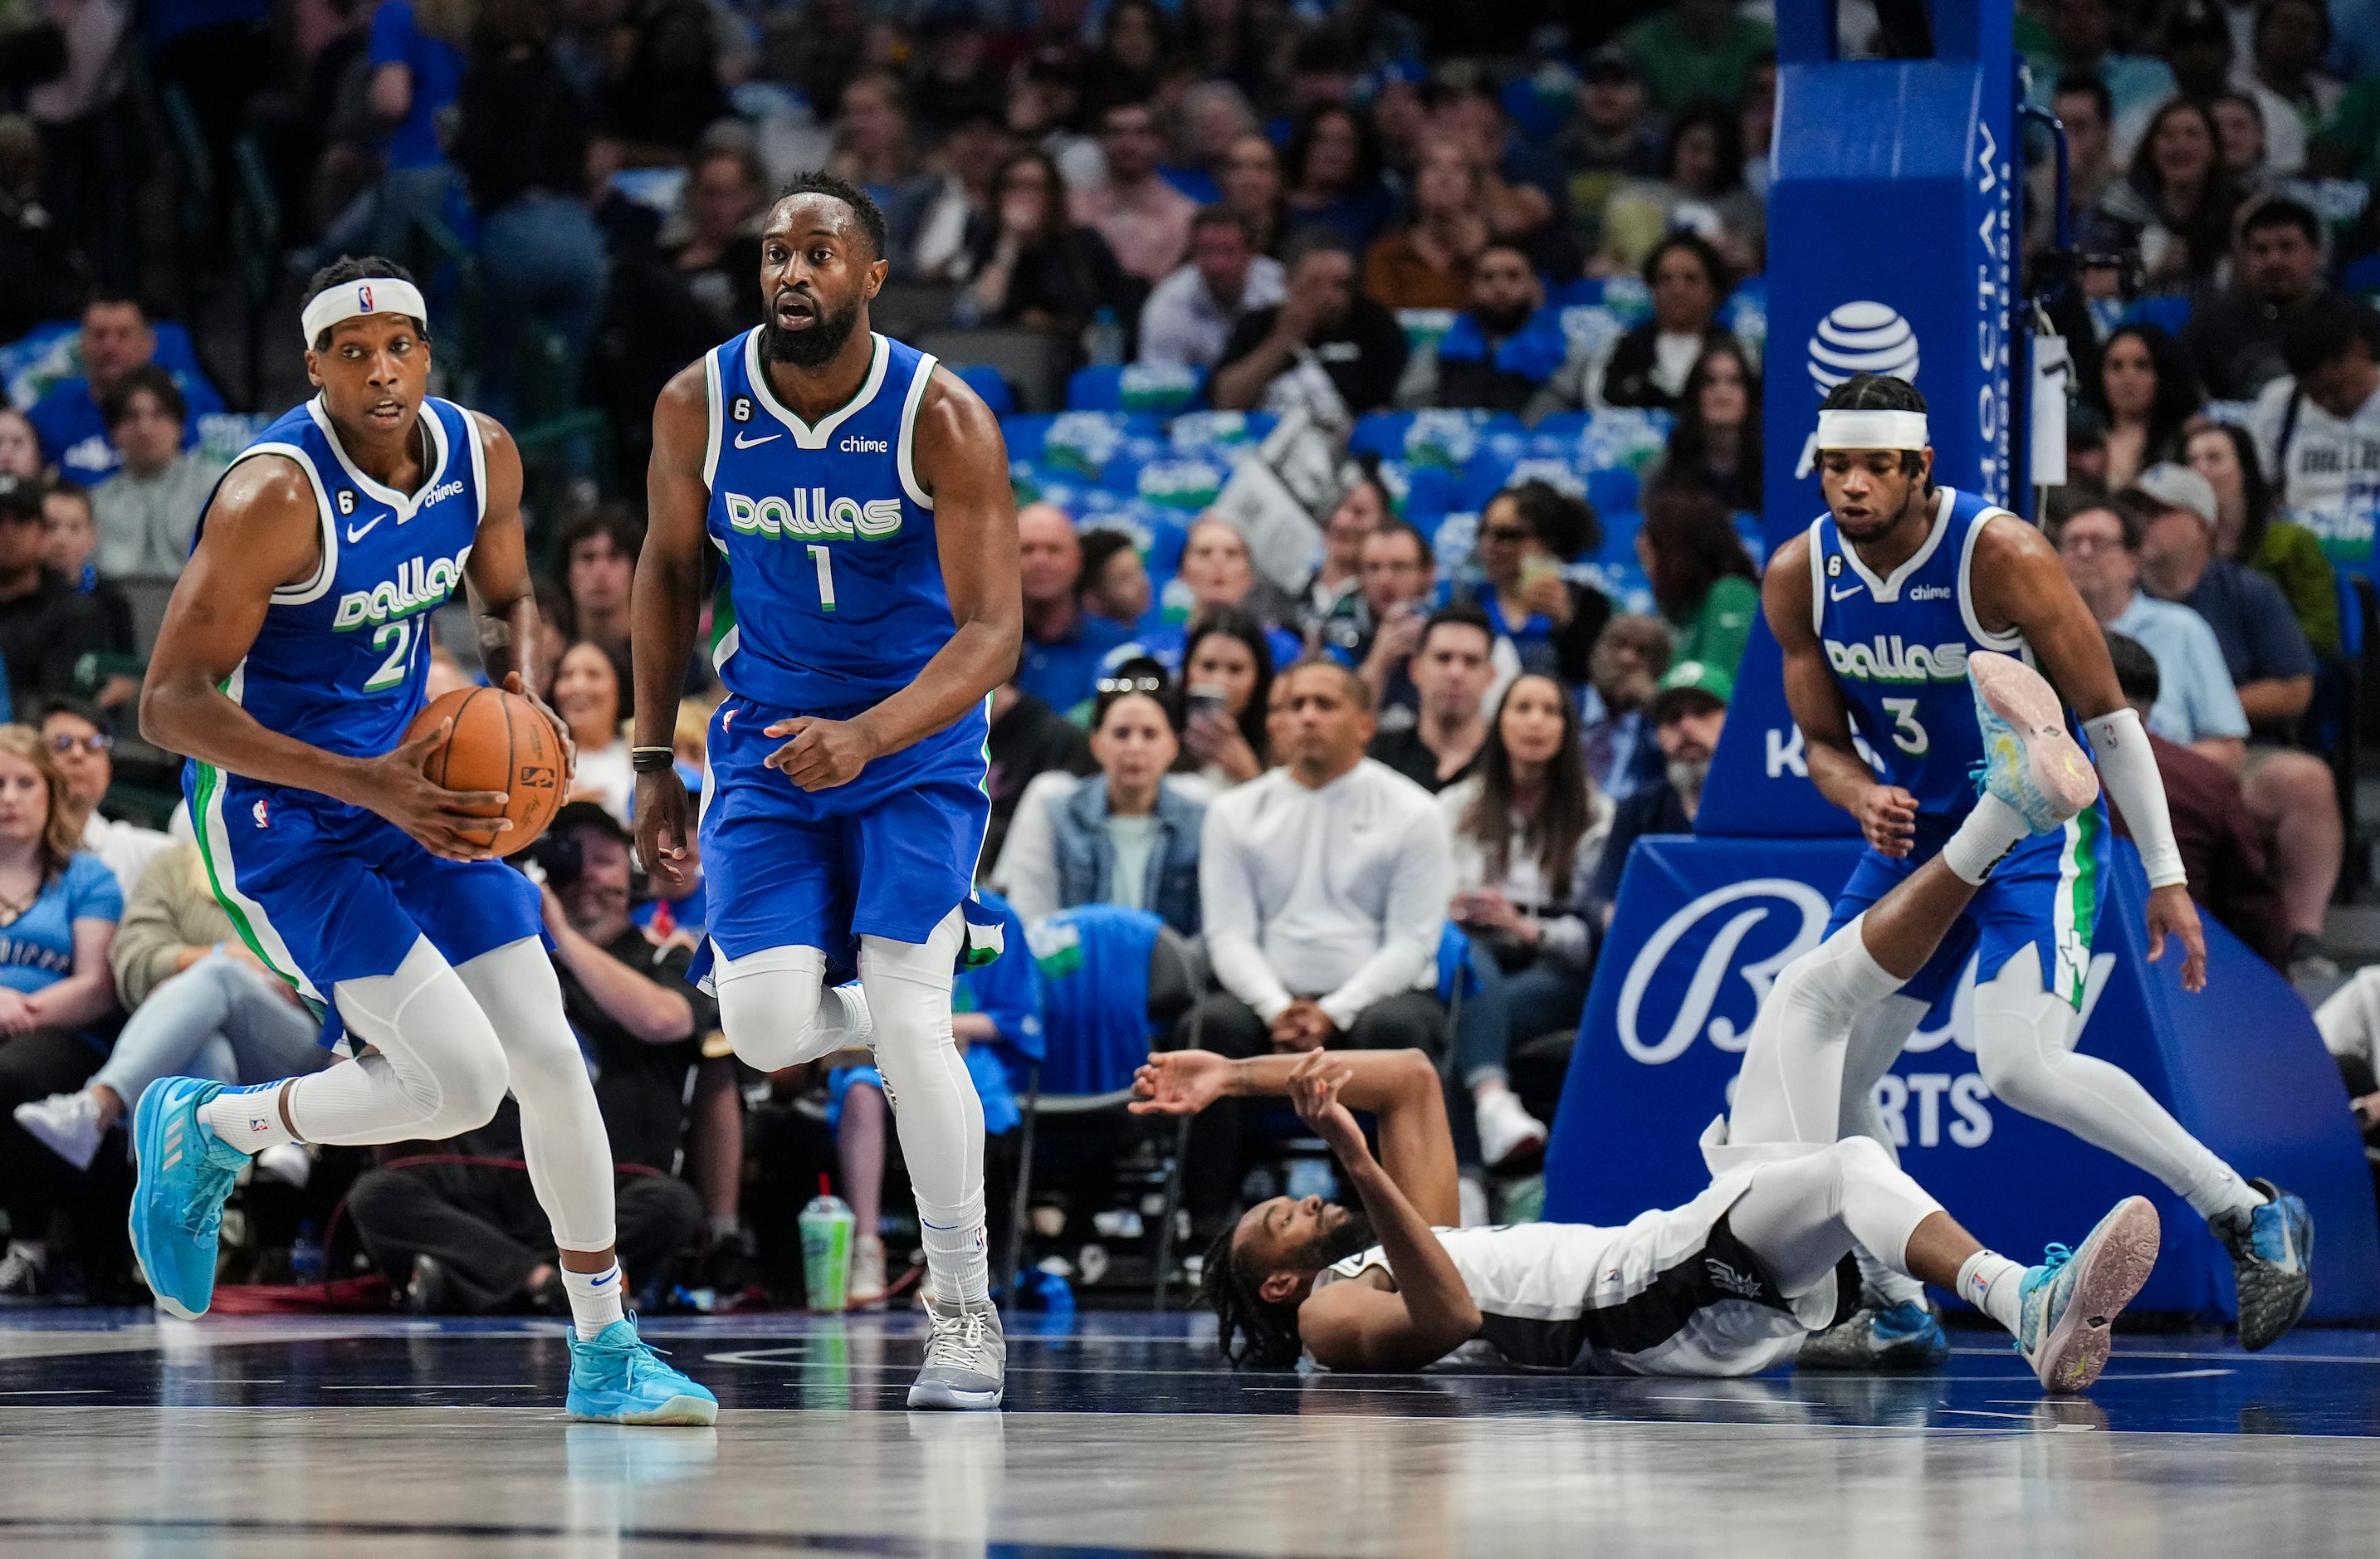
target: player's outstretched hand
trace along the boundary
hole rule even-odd
[[[2176,883],[2151,890],[2147,907],[2148,960],[2154,963],[2162,959],[2168,933],[2179,936],[2183,945],[2182,984],[2185,991],[2194,993],[2204,990],[2205,983],[2205,944],[2201,920],[2185,884]]]
[[[783,772],[797,787],[810,792],[849,784],[878,753],[871,737],[857,722],[799,716],[771,724],[763,733],[771,737],[791,737],[764,762]]]
[[[1136,1070],[1133,1090],[1135,1098],[1127,1107],[1133,1114],[1183,1115],[1197,1114],[1225,1095],[1232,1064],[1228,1058],[1207,1051],[1185,1050],[1154,1054]]]
[[[362,806],[398,826],[434,855],[459,861],[493,859],[492,836],[511,830],[511,821],[494,816],[508,801],[505,791],[454,791],[429,781],[422,768],[428,757],[452,733],[452,718],[362,765],[356,792],[343,798]]]
[[[666,897],[678,897],[691,888],[698,870],[689,826],[690,802],[683,782],[674,768],[638,774],[635,779],[634,824],[636,853],[655,887]]]
[[[1868,787],[1852,810],[1868,844],[1884,855],[1896,858],[1906,856],[1913,846],[1917,810],[1916,799],[1907,790],[1896,786],[1877,785]]]
[[[1352,1078],[1352,1069],[1325,1050],[1311,1051],[1288,1078],[1288,1094],[1299,1118],[1315,1130],[1345,1163],[1369,1153],[1361,1128],[1340,1099],[1342,1090]]]
[[[504,682],[504,690],[528,699],[552,726],[565,756],[564,783],[566,791],[570,779],[575,776],[577,751],[575,738],[566,724],[540,695],[527,688],[519,671],[507,673]]]

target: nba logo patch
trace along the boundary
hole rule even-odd
[[[252,814],[256,827],[261,829],[268,826],[268,810],[266,798],[259,798],[252,807]]]
[[[358,305],[360,312],[369,313],[374,311],[374,304],[371,287],[368,284],[359,286],[358,289]]]

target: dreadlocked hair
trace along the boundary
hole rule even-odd
[[[1303,1348],[1296,1321],[1296,1306],[1266,1300],[1237,1261],[1233,1246],[1236,1227],[1227,1225],[1209,1246],[1201,1270],[1199,1299],[1218,1316],[1218,1350],[1230,1367],[1276,1370],[1293,1369]]]

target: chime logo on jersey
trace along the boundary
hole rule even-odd
[[[880,498],[862,501],[844,495],[829,500],[825,488],[795,489],[789,498],[773,494],[757,499],[729,491],[722,495],[731,528],[741,533],[779,539],[886,541],[898,534],[902,527],[902,505],[898,498]]]
[[[451,559],[413,557],[400,562],[395,579],[382,581],[370,591],[350,591],[340,598],[333,626],[335,631],[345,631],[433,609],[448,601],[464,577],[465,563],[472,548],[468,544]]]
[[[1842,643],[1828,638],[1823,643],[1830,664],[1837,676],[1856,681],[1899,683],[1964,682],[1967,671],[1967,646],[1954,641],[1935,646],[1905,645],[1901,637],[1878,635],[1871,641]]]

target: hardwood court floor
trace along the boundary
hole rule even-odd
[[[1012,1333],[1010,1410],[995,1417],[907,1414],[901,1400],[919,1349],[916,1317],[754,1317],[650,1324],[648,1334],[722,1397],[716,1431],[637,1431],[567,1423],[560,1410],[565,1355],[558,1327],[528,1323],[286,1317],[158,1323],[142,1312],[0,1313],[0,1554],[211,1559],[783,1554],[930,1556],[1718,1554],[1730,1556],[2245,1554],[2380,1553],[2380,1333],[2308,1330],[2253,1358],[2216,1334],[2130,1337],[2088,1398],[2047,1402],[2012,1356],[1969,1332],[1945,1371],[1897,1381],[1781,1374],[1746,1382],[1231,1375],[1217,1368],[1203,1318],[1085,1315],[1060,1329]]]

